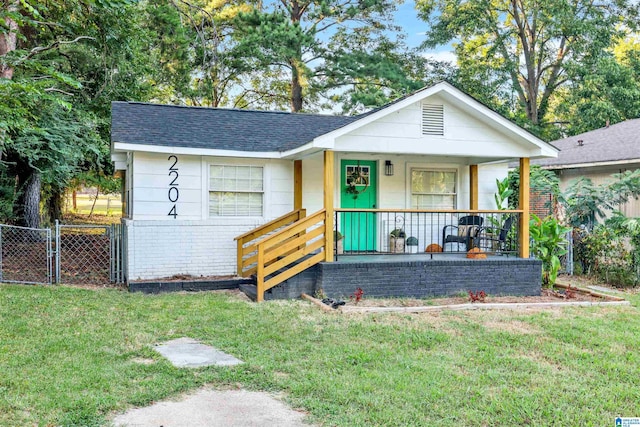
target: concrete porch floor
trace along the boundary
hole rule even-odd
[[[503,255],[487,253],[487,259],[468,259],[465,253],[460,252],[450,253],[441,253],[394,254],[384,253],[354,254],[339,254],[334,261],[342,263],[378,263],[401,262],[422,262],[434,260],[442,261],[451,260],[456,260],[485,261],[491,259],[495,260],[518,259],[515,255]]]

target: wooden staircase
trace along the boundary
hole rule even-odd
[[[256,290],[255,300],[259,302],[264,299],[264,292],[326,259],[326,239],[327,217],[324,208],[307,217],[305,209],[299,209],[291,212],[235,238],[237,242],[237,267],[238,275],[244,277],[255,276]]]

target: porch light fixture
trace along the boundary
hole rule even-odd
[[[385,163],[385,175],[388,176],[393,176],[394,174],[394,167],[391,161],[390,160],[386,160]]]

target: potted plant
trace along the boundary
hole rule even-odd
[[[412,236],[406,239],[406,245],[409,249],[409,253],[418,253],[418,247],[419,243],[417,238]]]
[[[390,232],[389,241],[389,248],[391,253],[404,253],[406,234],[403,230],[398,228]]]
[[[343,235],[339,232],[340,231],[334,230],[334,242],[336,242],[336,250],[338,255],[342,254],[344,253],[343,244]]]

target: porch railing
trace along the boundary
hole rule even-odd
[[[447,253],[464,253],[473,248],[489,254],[495,254],[517,256],[519,249],[519,222],[522,214],[522,210],[429,210],[345,209],[335,209],[334,223],[336,230],[334,248],[336,256],[363,254],[418,254],[442,252]]]
[[[256,286],[257,294],[256,301],[262,301],[265,292],[288,279],[325,260],[325,254],[322,250],[326,244],[325,235],[326,210],[322,210],[310,215],[267,237],[257,243]]]
[[[288,226],[302,219],[306,216],[306,209],[297,209],[279,217],[235,238],[237,245],[237,275],[243,277],[248,277],[256,273],[258,242],[262,239],[278,230]]]

